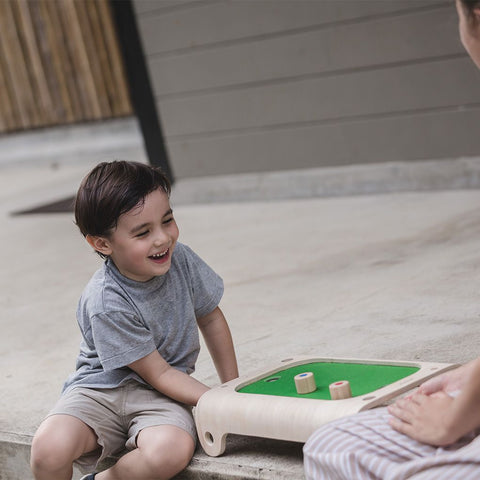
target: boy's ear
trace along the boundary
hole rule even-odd
[[[93,249],[103,254],[108,256],[112,253],[112,249],[108,240],[104,237],[96,236],[89,235],[85,236],[86,240]]]

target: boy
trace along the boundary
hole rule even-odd
[[[117,161],[97,165],[84,179],[77,194],[75,206],[76,223],[86,240],[105,261],[86,286],[78,305],[77,320],[83,337],[75,371],[65,383],[61,398],[37,431],[32,444],[31,466],[36,480],[71,480],[74,461],[83,469],[94,471],[99,461],[127,450],[114,466],[104,471],[83,476],[84,480],[156,480],[171,478],[187,466],[194,452],[196,438],[191,409],[208,387],[191,377],[199,350],[198,326],[202,333],[222,382],[237,378],[238,372],[231,334],[218,304],[223,294],[223,281],[188,247],[177,242],[179,233],[169,201],[170,185],[165,176],[154,167],[132,162]]]

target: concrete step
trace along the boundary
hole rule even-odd
[[[240,436],[230,436],[227,440],[227,448],[225,454],[219,457],[208,457],[199,446],[188,468],[176,477],[176,480],[244,480],[252,479],[273,480],[303,480],[302,444]],[[29,466],[31,435],[9,434],[2,432],[0,439],[0,480],[34,480]],[[75,468],[73,480],[78,480],[83,474]],[[102,467],[108,467],[112,462],[106,462]]]

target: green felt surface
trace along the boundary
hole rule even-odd
[[[328,362],[315,362],[287,368],[238,389],[239,393],[247,393],[306,398],[330,400],[329,385],[337,381],[349,380],[353,397],[360,396],[374,391],[417,372],[420,367],[412,367],[385,365]],[[308,394],[297,394],[294,379],[296,375],[305,372],[313,372],[318,390]]]

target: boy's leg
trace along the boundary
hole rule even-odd
[[[31,452],[31,467],[36,480],[70,480],[72,476],[72,462],[84,454],[93,451],[98,447],[96,436],[90,427],[77,418],[69,415],[51,415],[41,424],[34,437]]]
[[[190,461],[194,453],[195,443],[191,435],[181,428],[171,425],[162,425],[145,428],[138,435],[136,448],[120,458],[114,466],[96,475],[95,480],[130,480],[134,478],[138,480],[164,480],[169,479],[184,469]]]

